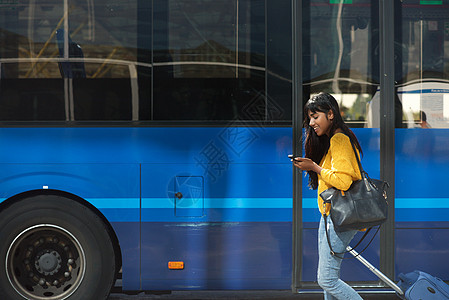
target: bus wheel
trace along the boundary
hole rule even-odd
[[[115,279],[116,270],[114,248],[106,227],[102,221],[95,213],[76,201],[56,195],[37,195],[13,203],[0,213],[0,299],[101,299],[107,299]]]

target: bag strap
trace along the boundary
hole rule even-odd
[[[365,172],[363,168],[358,154],[357,153],[356,149],[351,140],[350,142],[352,147],[358,164],[360,173],[361,174],[361,178],[362,180],[366,180],[372,184],[371,178],[369,177],[368,173]],[[386,185],[388,188],[389,186],[389,185],[385,180],[384,182],[384,186]],[[368,185],[367,186],[368,190],[370,189]]]
[[[361,243],[366,237],[369,232],[371,231],[372,227],[371,227],[367,229],[362,237],[356,245],[349,250],[347,250],[343,252],[334,252],[331,245],[329,237],[329,233],[327,229],[327,217],[326,213],[323,213],[323,215],[325,223],[325,229],[327,241],[329,246],[331,255],[337,257],[341,259],[351,259],[356,257],[362,254],[369,246],[372,242],[374,238],[377,234],[380,228],[380,225],[377,229],[373,236],[369,242],[362,251],[361,251],[355,256],[348,258],[341,257],[336,254],[344,254],[353,250],[358,247]],[[366,173],[363,169],[359,156],[354,145],[352,141],[350,139],[350,143],[353,149],[359,168],[360,173],[362,178],[366,177]]]
[[[360,173],[363,179],[363,175],[365,172],[363,169],[359,156],[354,145],[350,139],[350,141],[351,145],[353,149],[355,155],[359,168]]]
[[[371,227],[367,229],[362,237],[355,246],[350,249],[343,252],[334,252],[330,242],[329,233],[327,227],[327,217],[326,213],[323,213],[324,223],[325,221],[325,226],[326,238],[330,249],[330,253],[331,255],[341,259],[351,259],[355,258],[363,253],[369,246],[372,242],[374,238],[377,234],[380,228],[380,225],[377,229],[373,236],[369,242],[362,251],[361,251],[356,255],[352,257],[346,258],[342,256],[336,255],[339,254],[344,254],[356,249],[366,237],[373,227]]]

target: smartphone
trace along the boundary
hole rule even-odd
[[[298,157],[299,157],[301,156],[290,154],[288,156],[289,159],[294,159]]]

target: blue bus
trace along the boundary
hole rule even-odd
[[[1,0],[0,7],[0,299],[106,299],[114,286],[126,292],[151,290],[284,289],[299,292],[319,289],[316,282],[318,213],[315,191],[308,189],[307,178],[292,166],[287,154],[302,152],[302,106],[312,94],[322,91],[332,93],[340,103],[344,117],[359,139],[364,150],[363,165],[369,176],[389,180],[389,219],[364,255],[395,281],[399,273],[420,269],[449,281],[449,199],[444,190],[449,166],[449,51],[449,1],[307,0],[43,0],[39,1]],[[383,284],[357,261],[344,262],[342,278],[358,289],[385,291]]]

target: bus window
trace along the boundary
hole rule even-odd
[[[23,5],[15,2],[10,5],[0,7],[0,25],[4,34],[0,35],[1,82],[0,99],[0,121],[134,121],[139,119],[139,99],[137,79],[136,45],[137,27],[135,17],[137,13],[136,1],[121,2],[95,3],[95,8],[92,1],[69,1],[67,6],[51,1]]]
[[[402,104],[402,127],[411,128],[449,128],[449,53],[448,49],[449,42],[448,1],[443,1],[430,5],[422,5],[418,6],[402,3],[400,7],[402,19],[398,19],[397,25],[400,30],[394,38],[403,45],[403,53],[401,63],[402,77],[397,80],[396,90]]]
[[[320,92],[327,92],[333,95],[339,103],[345,121],[352,127],[376,127],[369,124],[367,107],[375,94],[379,84],[378,64],[379,58],[379,31],[377,19],[375,15],[378,10],[378,5],[377,1],[364,0],[360,1],[338,3],[319,1],[305,1],[303,28],[303,62],[304,100],[307,101],[311,95]]]
[[[2,78],[0,82],[0,121],[64,121],[66,118],[64,95],[64,84],[62,78]],[[18,69],[17,64],[12,64],[4,67],[6,73],[13,69]],[[56,65],[54,69],[47,72],[55,71],[59,71]]]
[[[106,64],[86,64],[86,68],[87,78],[73,79],[74,118],[76,121],[130,121],[134,118],[137,119],[137,116],[133,116],[133,105],[131,87],[131,79],[129,73],[128,66],[124,65]],[[138,102],[135,100],[134,104],[138,109]],[[115,77],[116,73],[121,75]]]
[[[49,58],[57,56],[57,45],[51,41],[55,33],[53,24],[58,24],[64,14],[61,5],[52,5],[48,1],[31,6],[23,6],[16,1],[12,1],[0,6],[0,26],[2,30],[0,36],[0,57],[1,61],[0,78],[0,121],[62,121],[66,119],[64,92],[64,84],[57,63],[49,61]],[[32,14],[41,16],[37,19],[30,17]]]
[[[449,82],[449,0],[431,1],[397,1],[395,8],[395,41],[403,46],[399,69],[403,72],[396,80],[396,93],[401,102],[402,113],[399,117],[400,124],[394,132],[395,169],[395,254],[396,260],[395,267],[396,273],[410,267],[413,261],[413,268],[426,268],[433,269],[436,276],[444,277],[449,266],[443,257],[448,253],[447,243],[431,243],[445,235],[444,230],[448,223],[447,215],[437,215],[447,207],[447,194],[439,187],[447,185],[446,171],[449,167]],[[413,222],[420,222],[420,230],[419,234],[413,230]],[[413,252],[407,251],[411,247],[415,247]],[[417,235],[421,242],[415,242]]]
[[[168,121],[225,122],[234,121],[255,123],[268,122],[288,123],[291,119],[291,18],[289,1],[277,3],[262,1],[194,1],[176,0],[151,2],[142,0],[106,1],[68,0],[62,3],[51,0],[23,4],[15,2],[0,8],[2,34],[0,40],[1,104],[5,108],[0,115],[2,121],[64,121],[79,125],[83,122],[133,121]],[[18,80],[26,81],[28,88],[13,91],[14,86],[25,86],[21,83],[12,83]]]
[[[83,52],[85,75],[73,79],[73,94],[74,110],[73,117],[75,121],[134,121],[139,119],[139,100],[136,69],[137,61],[137,38],[138,30],[137,11],[137,1],[101,1],[69,0],[69,40],[74,41],[79,45]],[[70,53],[70,58],[75,56]]]
[[[257,102],[261,94],[265,99],[262,111],[266,110],[265,82],[266,76],[265,23],[265,8],[264,1],[204,1],[164,0],[154,2],[154,97],[153,101],[154,109],[153,116],[155,120],[217,120],[252,119],[245,114],[245,108],[253,102]],[[264,120],[268,117],[264,114],[255,118]]]

